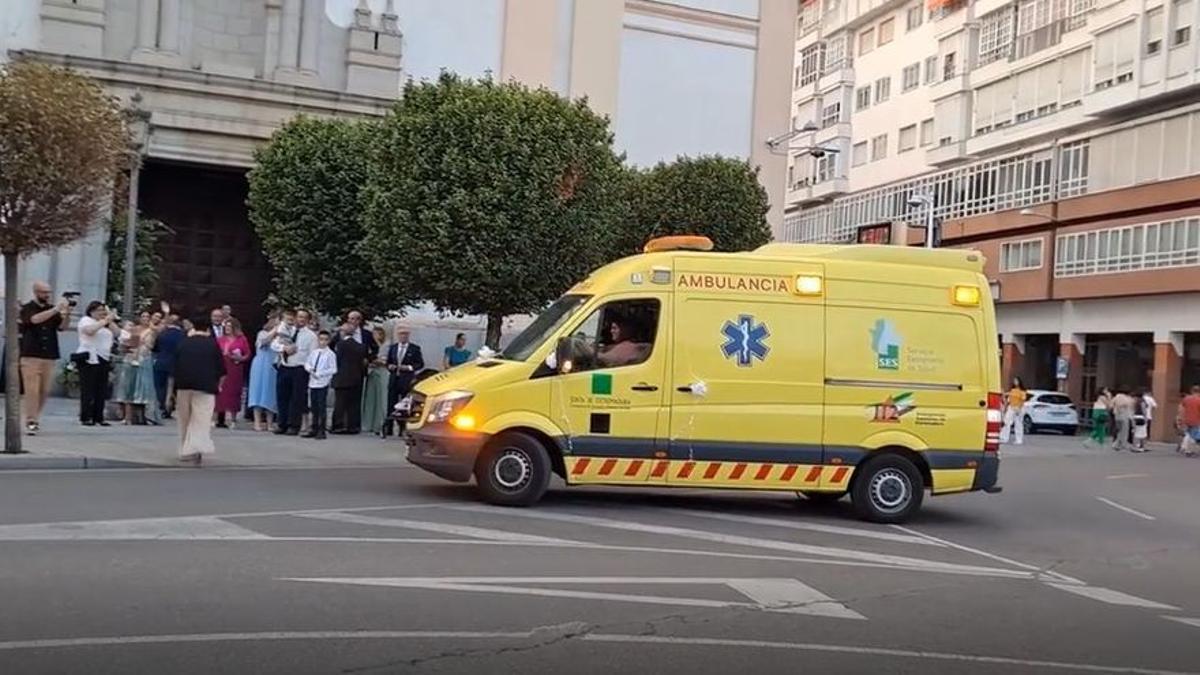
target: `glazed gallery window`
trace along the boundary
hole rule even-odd
[[[1039,238],[1005,243],[1001,244],[1000,267],[1000,272],[1012,272],[1039,269],[1042,265],[1043,239]]]

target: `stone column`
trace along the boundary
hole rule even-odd
[[[280,48],[278,60],[278,68],[287,69],[295,70],[298,66],[298,59],[300,44],[301,0],[283,0],[280,30]]]
[[[299,66],[301,70],[313,73],[317,71],[318,66],[320,26],[323,13],[320,0],[303,0],[301,10],[301,33],[299,45]]]
[[[160,12],[160,29],[158,46],[160,50],[179,54],[180,45],[181,0],[162,0]]]
[[[1068,371],[1068,378],[1058,380],[1058,389],[1069,397],[1079,406],[1085,409],[1091,402],[1082,400],[1083,394],[1083,336],[1078,334],[1062,334],[1060,338],[1060,346],[1059,357],[1066,360]]]
[[[136,51],[153,51],[157,49],[158,41],[159,11],[159,0],[140,0],[139,4]]]
[[[1022,377],[1023,373],[1025,345],[1024,336],[1005,334],[1003,340],[1001,358],[1001,385],[1003,390],[1007,391],[1011,384],[1014,377]]]
[[[1151,440],[1174,442],[1177,438],[1174,424],[1176,409],[1179,403],[1182,386],[1183,354],[1184,337],[1182,333],[1155,331],[1155,353],[1152,383],[1152,394],[1158,404],[1150,431]]]
[[[268,78],[272,76],[279,64],[281,29],[281,0],[267,0],[266,7],[266,20],[263,71],[263,76]]]

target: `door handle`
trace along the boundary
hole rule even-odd
[[[690,385],[686,385],[677,387],[677,391],[683,393],[691,393],[694,391]]]
[[[644,383],[639,383],[632,386],[631,389],[635,391],[641,391],[652,392],[658,390],[658,386]]]

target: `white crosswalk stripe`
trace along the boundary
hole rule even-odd
[[[1033,578],[1030,572],[980,566],[967,565],[848,549],[734,535],[680,527],[639,523],[628,520],[619,520],[548,511],[520,510],[509,510],[504,513],[509,517],[549,520],[620,530],[695,539],[738,546],[786,551],[800,554],[824,556],[840,559],[877,563],[910,570],[1018,578]],[[452,509],[495,514],[498,510],[494,507],[470,505],[456,505]]]
[[[1178,610],[1173,606],[1142,598],[1107,588],[1073,584],[1047,583],[1051,587],[1108,604],[1160,610]]]
[[[495,541],[542,543],[559,543],[563,544],[576,543],[561,539],[510,532],[494,529],[426,521],[363,515],[339,512],[298,514],[301,518],[383,527],[399,528],[435,532]]]
[[[944,545],[928,538],[880,531],[819,524],[801,521],[732,514],[706,510],[666,508],[662,511],[685,515],[739,523],[752,524],[841,535],[928,546],[944,547]]]
[[[5,525],[0,526],[0,541],[37,540],[48,541],[81,540],[263,540],[270,537],[214,517],[213,516],[162,518]]]

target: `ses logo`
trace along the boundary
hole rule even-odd
[[[900,353],[902,338],[891,321],[886,319],[877,319],[870,332],[872,349],[876,355],[876,368],[882,370],[900,370]]]

